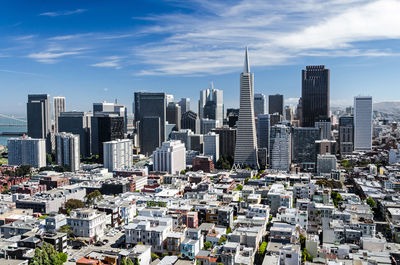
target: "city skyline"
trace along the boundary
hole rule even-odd
[[[47,94],[67,97],[67,110],[89,110],[93,102],[112,102],[116,99],[130,111],[134,92],[143,91],[173,93],[175,98],[188,97],[195,103],[198,99],[198,91],[206,89],[211,80],[225,93],[224,102],[225,108],[239,106],[239,87],[237,75],[241,65],[241,52],[247,44],[253,57],[252,68],[257,77],[254,92],[269,95],[278,93],[285,95],[286,103],[296,104],[301,92],[301,70],[307,65],[324,65],[331,70],[331,106],[352,106],[353,95],[370,95],[377,102],[400,98],[396,85],[400,80],[396,73],[397,45],[400,33],[395,26],[400,5],[397,1],[384,1],[314,2],[300,1],[295,3],[283,2],[248,1],[234,2],[229,6],[221,2],[169,2],[149,1],[138,7],[133,4],[122,5],[88,2],[84,3],[64,2],[49,4],[39,4],[26,1],[23,9],[10,2],[5,3],[1,11],[0,77],[3,81],[2,87],[7,93],[7,100],[0,108],[0,113],[24,116],[25,94]],[[369,25],[365,32],[356,25]],[[345,27],[347,22],[351,22],[352,27]],[[194,103],[191,108],[196,110]]]

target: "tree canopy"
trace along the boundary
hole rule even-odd
[[[66,254],[64,253],[59,253],[59,252],[55,250],[53,246],[45,242],[41,248],[37,248],[35,249],[35,253],[33,259],[31,260],[29,264],[32,265],[61,265],[66,262],[68,258]]]
[[[103,200],[103,197],[99,190],[96,190],[90,193],[85,196],[86,200],[86,204],[88,205],[92,205],[96,202]]]

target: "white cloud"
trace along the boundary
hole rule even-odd
[[[94,67],[111,68],[120,69],[121,67],[120,63],[121,57],[117,56],[116,56],[105,57],[105,61],[98,63],[92,64],[90,65]]]
[[[256,0],[244,0],[239,2],[195,1],[197,13],[188,15],[179,13],[153,16],[134,19],[146,19],[154,25],[141,29],[141,34],[163,34],[164,38],[155,42],[135,48],[134,55],[140,58],[148,66],[138,72],[137,75],[217,74],[235,71],[243,64],[243,47],[249,45],[251,66],[263,66],[289,64],[296,58],[303,56],[319,56],[342,57],[371,56],[370,57],[399,55],[390,49],[375,49],[367,44],[359,45],[361,41],[400,39],[400,30],[398,16],[400,12],[400,1],[392,0],[324,0],[302,0],[296,1],[284,0],[275,2]]]
[[[64,16],[76,14],[82,13],[88,11],[84,9],[78,9],[74,10],[64,11],[46,12],[39,14],[41,16],[47,16],[51,17]]]
[[[54,63],[58,61],[55,59],[62,57],[72,55],[76,55],[80,53],[77,51],[65,51],[61,52],[49,51],[49,50],[45,52],[32,53],[27,56],[29,58],[35,59],[37,61],[43,63]]]

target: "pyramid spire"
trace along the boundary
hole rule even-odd
[[[243,73],[250,73],[250,68],[248,54],[248,48],[246,45],[245,54],[244,68]]]

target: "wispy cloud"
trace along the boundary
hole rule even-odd
[[[0,69],[0,72],[6,73],[17,74],[27,75],[34,76],[44,76],[41,74],[28,72],[18,71],[4,69]]]
[[[111,56],[106,58],[105,57],[105,61],[93,64],[91,64],[91,66],[96,67],[109,68],[113,68],[118,69],[122,68],[120,64],[121,58],[122,57],[116,56]]]
[[[49,12],[45,12],[38,15],[42,16],[55,17],[60,16],[64,16],[76,14],[82,13],[88,11],[85,9],[74,9],[76,10],[59,11]]]
[[[49,51],[34,53],[32,53],[27,56],[29,58],[35,59],[37,61],[43,63],[54,63],[58,61],[56,59],[67,56],[80,54],[80,52],[78,51],[55,51],[47,50]]]

